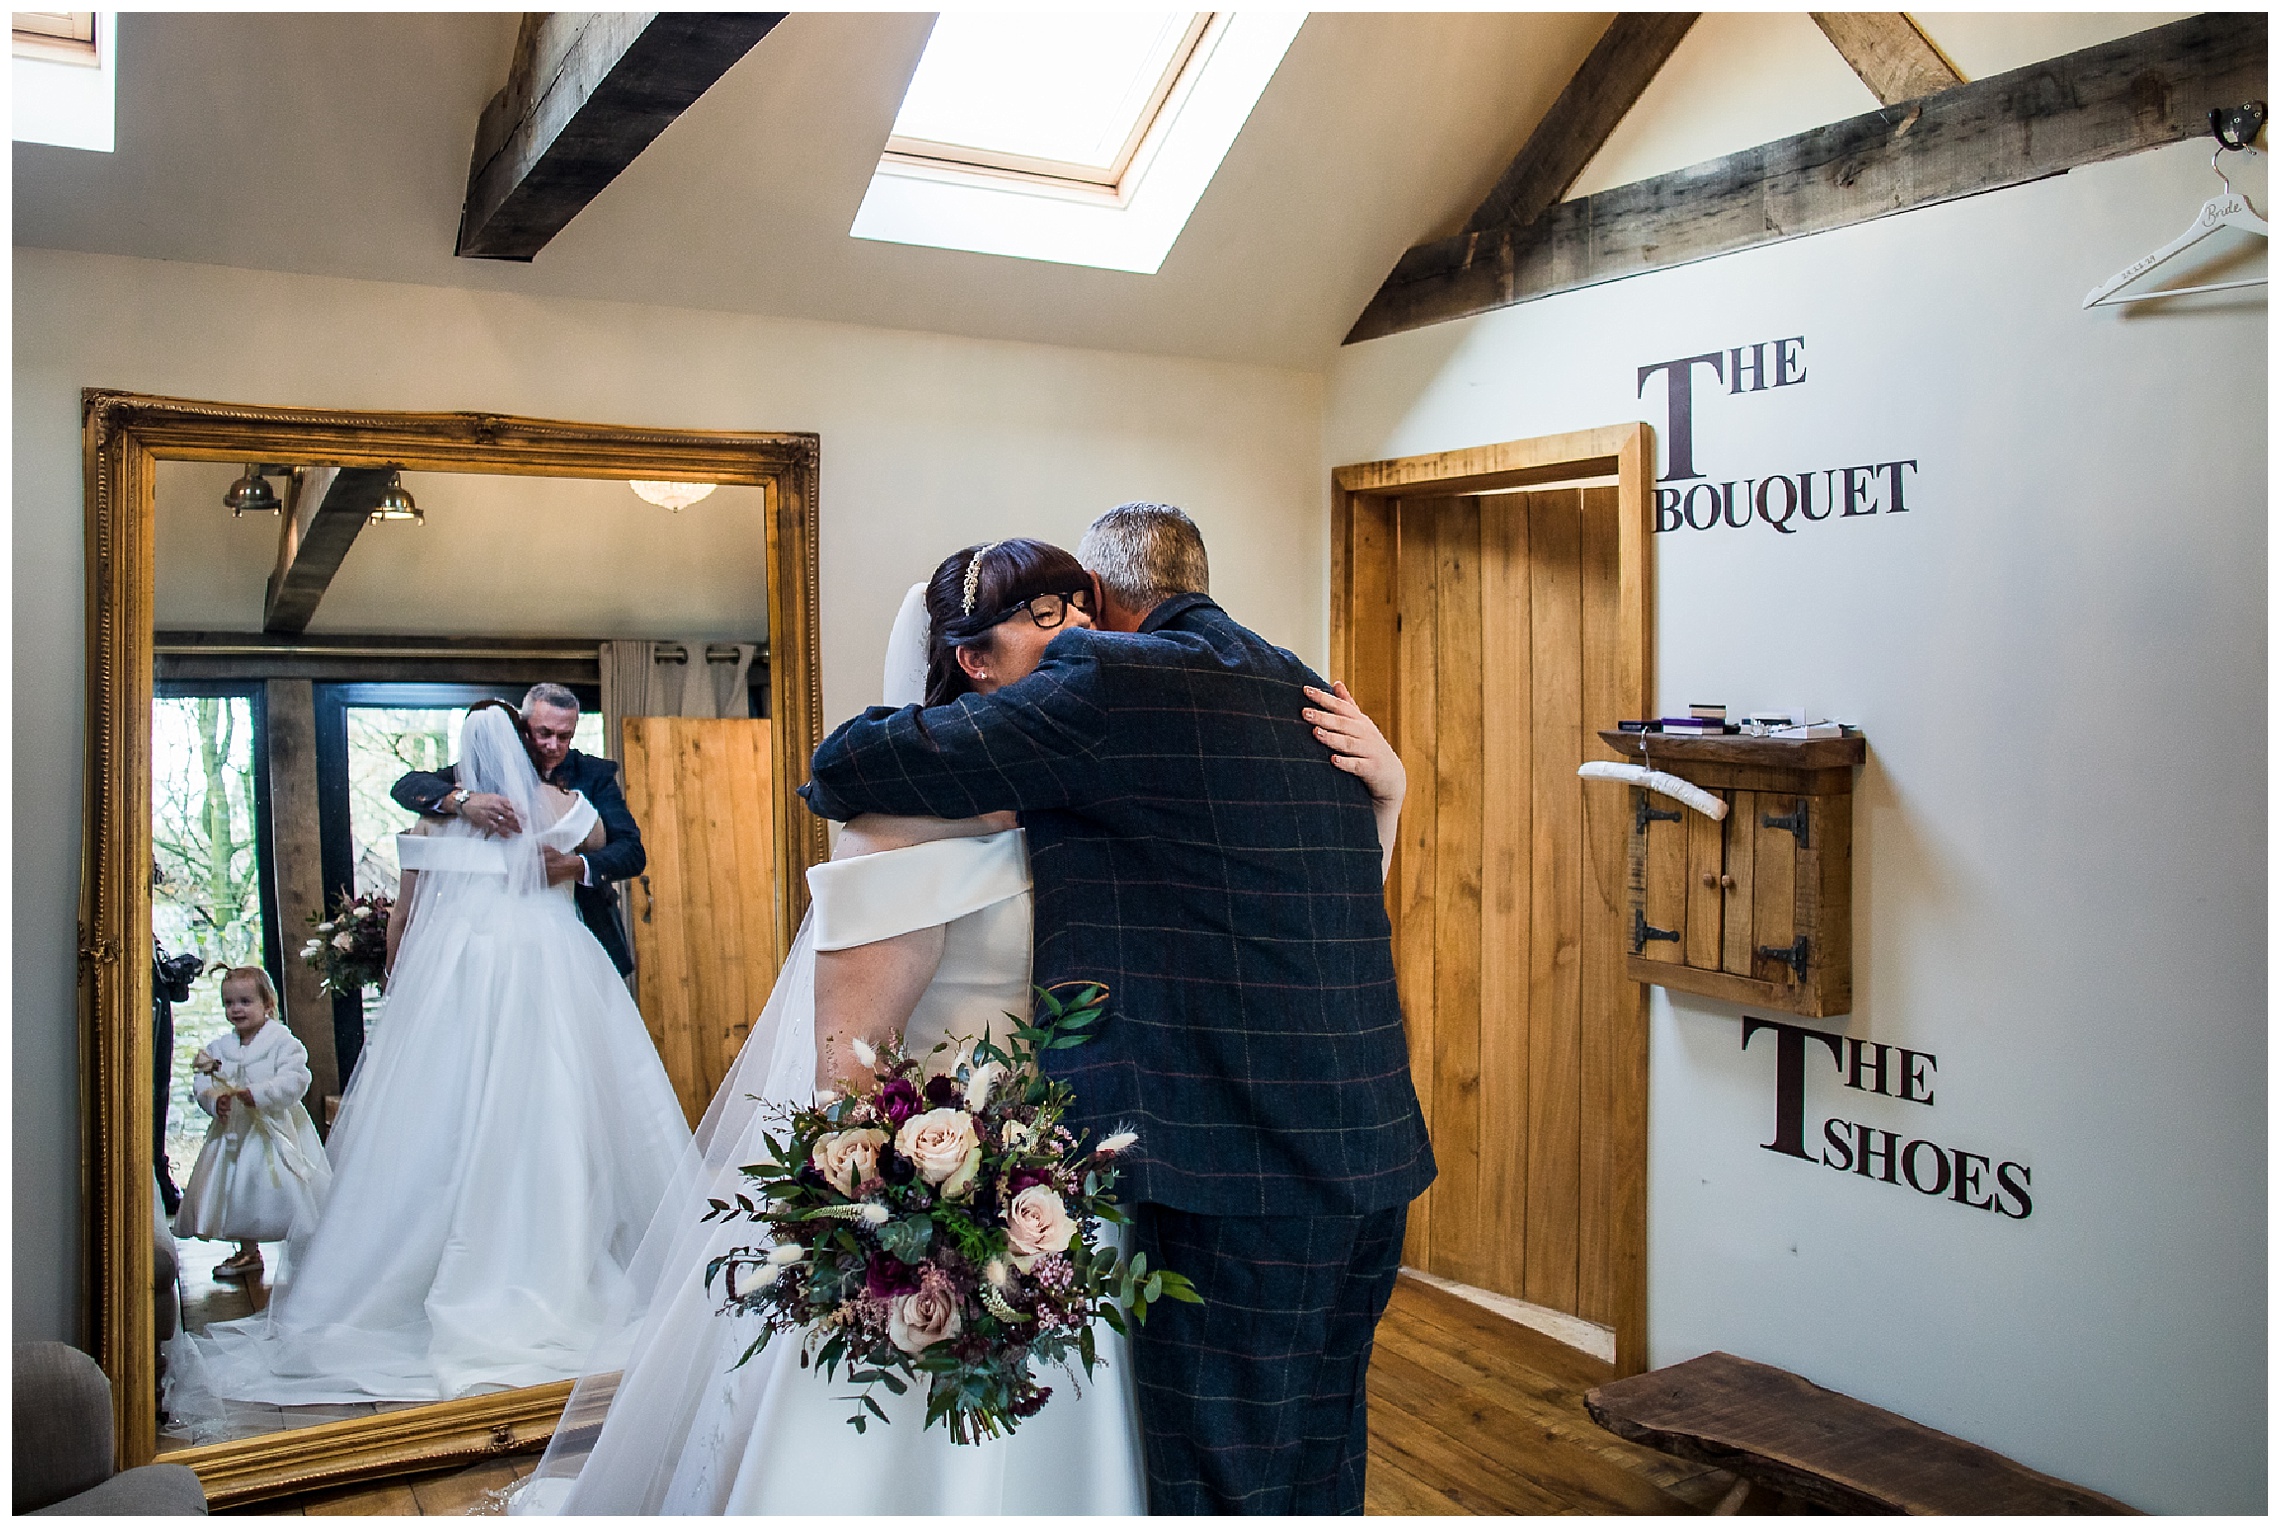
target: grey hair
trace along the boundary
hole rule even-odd
[[[1131,610],[1146,612],[1172,596],[1186,593],[1209,594],[1208,560],[1200,531],[1186,513],[1174,505],[1130,501],[1106,511],[1091,524],[1076,551],[1079,562],[1098,577],[1105,591]]]
[[[526,716],[534,705],[542,704],[577,711],[581,709],[579,700],[571,690],[560,684],[549,682],[542,682],[532,686],[524,695],[520,709]]]

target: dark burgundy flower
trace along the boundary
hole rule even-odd
[[[921,1287],[920,1269],[884,1253],[875,1253],[870,1257],[866,1271],[866,1293],[876,1299],[886,1300],[897,1296],[916,1292]]]
[[[890,1147],[882,1150],[879,1165],[881,1175],[888,1184],[899,1185],[909,1184],[916,1175],[915,1165]]]
[[[1035,1415],[1048,1401],[1052,1393],[1051,1387],[1039,1387],[1014,1402],[1011,1409],[1015,1415],[1025,1418]]]
[[[1053,1186],[1054,1179],[1046,1172],[1035,1168],[1017,1168],[1007,1175],[1004,1187],[1005,1194],[1010,1198],[1030,1187],[1040,1185]]]
[[[920,1099],[916,1089],[907,1079],[894,1078],[883,1084],[873,1096],[872,1101],[877,1111],[888,1123],[890,1127],[898,1129],[909,1118],[920,1111]]]
[[[938,1075],[928,1079],[924,1095],[929,1108],[948,1107],[960,1101],[959,1091],[954,1081],[946,1075]]]

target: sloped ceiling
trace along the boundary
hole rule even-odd
[[[796,14],[775,29],[528,266],[461,260],[451,256],[477,114],[505,77],[515,14],[134,13],[121,16],[118,151],[107,155],[23,143],[14,146],[14,242],[23,245],[443,286],[650,303],[1318,369],[1405,248],[1462,225],[1604,28],[1609,13],[1323,14],[1309,18],[1160,273],[1145,276],[855,240],[847,233],[932,20],[928,14]]]

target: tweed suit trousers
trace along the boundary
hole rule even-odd
[[[1203,1306],[1159,1302],[1132,1337],[1150,1505],[1152,1515],[1361,1514],[1368,1442],[1366,1380],[1376,1328],[1398,1276],[1407,1205],[1356,1216],[1242,1217],[1200,1215],[1144,1203],[1136,1208],[1136,1245],[1150,1263],[1188,1275],[1204,1298]]]

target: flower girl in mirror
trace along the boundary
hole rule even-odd
[[[239,1252],[216,1268],[217,1277],[258,1282],[263,1266],[259,1244],[306,1232],[315,1223],[331,1183],[331,1170],[322,1144],[302,1101],[312,1081],[306,1049],[275,1016],[278,997],[267,973],[256,966],[228,969],[221,983],[223,1008],[232,1030],[203,1047],[194,1060],[194,1097],[212,1120],[173,1223],[176,1235],[238,1242]]]

